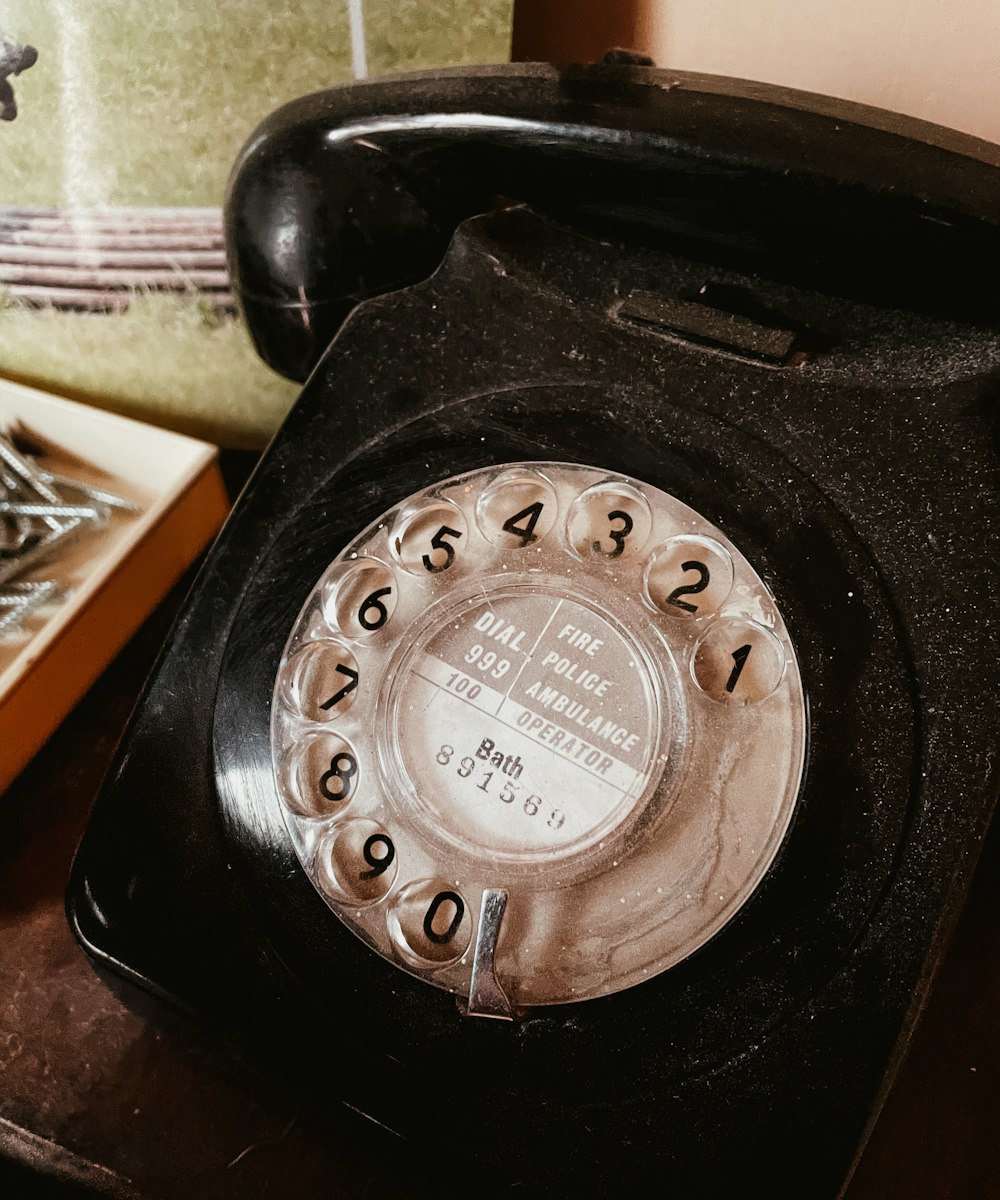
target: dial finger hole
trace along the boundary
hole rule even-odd
[[[726,601],[732,588],[734,573],[733,562],[728,550],[712,538],[694,535],[681,535],[667,540],[655,549],[648,560],[644,574],[646,594],[650,602],[662,612],[678,618],[704,616],[718,611]]]
[[[395,577],[389,567],[376,559],[364,558],[345,564],[331,574],[324,583],[322,605],[326,622],[352,638],[366,637],[386,626],[389,622],[396,604],[397,594]]]
[[[287,804],[296,812],[307,817],[328,817],[337,815],[344,811],[356,792],[359,780],[359,765],[357,756],[352,746],[345,738],[332,734],[322,733],[301,739],[291,748],[285,759],[282,774],[282,792]]]
[[[558,506],[555,490],[545,477],[535,472],[518,470],[501,473],[485,488],[477,504],[476,516],[483,536],[494,545],[507,549],[523,549],[532,547],[551,530],[556,520]]]
[[[388,926],[394,948],[405,961],[416,967],[429,968],[442,967],[459,959],[468,949],[471,940],[472,922],[469,907],[461,893],[446,881],[439,878],[414,881],[401,890],[391,907],[388,916]]]
[[[567,539],[575,551],[583,558],[606,559],[610,561],[633,558],[643,550],[650,535],[652,521],[649,503],[639,490],[623,482],[607,482],[588,489],[579,495],[571,507],[567,523]]]
[[[405,508],[399,515],[390,534],[389,542],[391,554],[407,572],[422,577],[455,569],[462,564],[468,541],[467,519],[457,506],[444,500],[435,500]]]
[[[395,882],[398,864],[395,844],[391,836],[374,821],[363,818],[354,818],[340,826],[319,852],[321,876],[326,889],[335,899],[360,906],[375,903],[387,895]]]
[[[700,690],[717,702],[747,704],[760,701],[771,695],[780,683],[785,667],[785,654],[782,645],[770,631],[754,622],[739,620],[723,620],[713,624],[697,644],[692,659],[692,675]]]
[[[295,658],[285,691],[285,701],[293,711],[313,722],[328,722],[346,712],[354,702],[359,684],[360,674],[356,659],[349,649],[337,640],[325,639],[307,644]]]

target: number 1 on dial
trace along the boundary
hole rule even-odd
[[[729,693],[732,694],[740,677],[747,659],[751,651],[751,646],[748,642],[731,653],[735,664],[724,689]]]

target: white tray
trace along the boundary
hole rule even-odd
[[[25,579],[55,579],[68,590],[64,599],[24,622],[30,637],[0,642],[0,791],[6,788],[216,532],[229,509],[214,446],[0,379],[0,430],[16,434],[45,449],[37,461],[53,472],[106,488],[138,504],[140,512],[117,516],[102,530],[85,532],[55,558],[26,574]]]

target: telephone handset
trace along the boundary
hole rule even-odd
[[[489,68],[340,89],[288,105],[259,129],[236,166],[226,209],[233,276],[253,338],[267,361],[307,384],[212,550],[140,704],[81,848],[70,887],[70,920],[89,953],[121,973],[243,1032],[246,1047],[275,1059],[318,1104],[333,1094],[402,1135],[415,1180],[438,1189],[474,1167],[479,1191],[590,1195],[657,1176],[691,1195],[718,1196],[756,1179],[778,1194],[834,1195],[842,1183],[969,874],[972,851],[993,807],[998,627],[989,584],[997,559],[997,299],[975,281],[999,262],[1000,160],[988,146],[857,107],[738,82],[608,65],[586,68]]]

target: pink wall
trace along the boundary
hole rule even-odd
[[[565,59],[597,56],[609,41],[645,50],[662,66],[755,79],[855,100],[934,121],[1000,143],[1000,0],[847,0],[613,0],[521,0],[515,10],[515,57]]]

